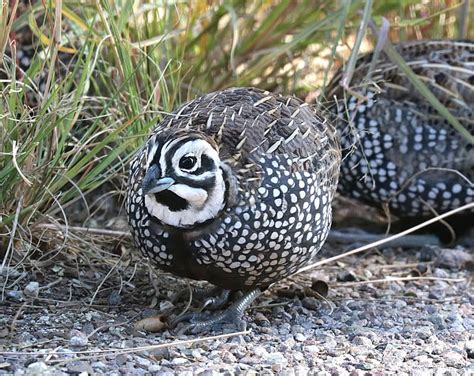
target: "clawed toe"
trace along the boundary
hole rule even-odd
[[[226,323],[233,324],[238,330],[243,331],[246,329],[246,323],[242,318],[243,315],[246,309],[261,293],[260,289],[255,289],[248,292],[238,299],[229,307],[221,313],[210,315],[204,312],[197,312],[180,315],[169,322],[169,327],[174,331],[180,323],[187,322],[176,333],[179,335],[190,333],[194,334],[206,331],[212,331]],[[228,296],[226,296],[227,301]]]
[[[216,310],[221,308],[226,305],[229,301],[231,293],[231,290],[221,290],[220,294],[217,296],[208,297],[204,302],[201,307],[200,310],[201,311],[205,309],[212,310]]]
[[[246,328],[246,322],[242,318],[243,313],[238,312],[231,310],[227,310],[217,315],[211,315],[200,313],[196,313],[185,315],[186,317],[178,318],[173,322],[176,330],[179,323],[188,322],[179,328],[176,333],[179,335],[188,334],[186,333],[197,334],[203,332],[210,332],[218,330],[225,324],[232,324],[240,331],[244,331]]]

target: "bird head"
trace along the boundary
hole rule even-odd
[[[214,142],[201,135],[197,134],[175,135],[171,137],[160,134],[151,137],[148,143],[146,151],[146,168],[144,177],[141,184],[145,205],[150,215],[156,218],[163,223],[174,227],[189,228],[215,218],[225,206],[226,186],[223,165],[220,159],[217,147]]]

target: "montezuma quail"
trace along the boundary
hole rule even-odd
[[[127,208],[130,227],[136,247],[159,268],[181,277],[207,281],[223,289],[245,291],[244,296],[214,320],[198,322],[197,317],[192,327],[204,327],[208,324],[227,319],[239,321],[246,307],[269,285],[294,273],[314,257],[326,239],[331,223],[331,203],[336,189],[340,160],[340,151],[332,126],[319,116],[306,104],[296,98],[279,96],[254,88],[234,88],[206,95],[187,103],[163,119],[131,163],[128,187]]]
[[[374,54],[368,54],[359,58],[351,84],[352,89],[366,98],[361,100],[344,92],[339,83],[342,76],[342,69],[329,84],[328,97],[340,99],[338,109],[339,116],[338,125],[344,157],[341,167],[340,192],[373,205],[387,204],[390,212],[404,218],[418,218],[434,215],[432,210],[441,213],[474,201],[474,154],[473,145],[459,133],[439,114],[415,88],[403,72],[382,52],[374,64],[375,70],[370,70]],[[472,135],[474,131],[474,41],[427,41],[399,43],[395,48],[412,69],[434,94]]]

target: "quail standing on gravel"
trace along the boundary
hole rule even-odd
[[[312,259],[323,245],[331,225],[331,204],[337,185],[340,163],[340,150],[334,128],[308,105],[296,98],[277,95],[254,88],[233,88],[205,95],[185,104],[162,120],[132,161],[129,176],[127,202],[128,219],[135,245],[156,267],[180,277],[207,281],[224,290],[241,290],[244,294],[222,313],[208,320],[203,319],[203,315],[194,314],[188,327],[194,330],[208,329],[215,324],[230,320],[241,327],[245,325],[241,318],[246,308],[268,286],[294,273]]]
[[[344,158],[341,167],[340,192],[379,207],[385,205],[400,218],[421,218],[450,210],[474,201],[474,145],[453,128],[418,91],[397,64],[393,63],[382,51],[378,59],[373,53],[359,57],[351,84],[352,89],[360,94],[360,98],[344,92],[340,84],[342,69],[334,78],[329,86],[327,97],[331,99],[335,97],[339,100],[337,126],[340,132]],[[474,42],[465,40],[423,40],[402,43],[394,47],[413,71],[472,136],[474,131]]]

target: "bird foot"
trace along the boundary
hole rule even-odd
[[[210,296],[205,299],[200,309],[198,310],[202,311],[205,309],[211,310],[215,310],[223,308],[229,301],[231,293],[231,290],[221,289],[219,295],[215,296]]]
[[[234,324],[240,331],[244,331],[246,328],[246,323],[242,317],[245,311],[251,304],[261,293],[260,289],[257,288],[246,293],[240,298],[235,301],[232,305],[222,312],[214,315],[210,315],[204,312],[197,312],[185,314],[177,317],[169,322],[169,328],[176,328],[179,323],[188,322],[176,333],[179,335],[190,333],[194,334],[206,331],[212,331],[226,323]]]
[[[229,296],[231,291],[227,290],[217,287],[207,287],[203,288],[193,287],[191,289],[187,288],[181,290],[173,296],[172,300],[174,303],[191,293],[191,297],[193,302],[200,301],[198,302],[204,301],[202,304],[201,310],[207,307],[212,309],[215,305],[217,310],[228,302]]]

